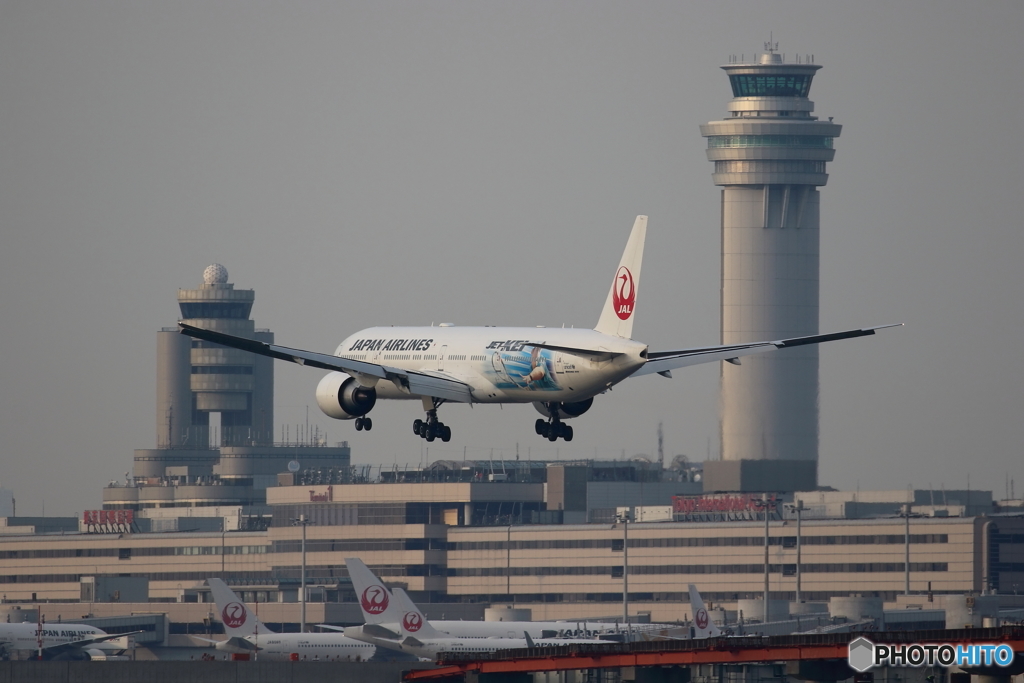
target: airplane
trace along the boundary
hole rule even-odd
[[[406,618],[408,610],[403,609],[393,595],[362,561],[357,558],[344,558],[365,622],[363,626],[349,627],[344,630],[348,636],[361,640],[365,637],[395,641],[401,638],[399,624]],[[441,620],[432,622],[433,628],[444,636],[459,638],[520,638],[524,633],[533,638],[540,638],[590,636],[613,631],[614,625],[601,622],[535,621],[507,621]],[[322,624],[323,628],[342,630],[338,627]]]
[[[237,654],[249,654],[256,653],[259,658],[269,661],[285,661],[298,659],[345,660],[365,661],[374,655],[376,650],[374,645],[335,633],[274,633],[262,623],[221,579],[209,578],[207,580],[228,638],[222,641],[193,637],[216,644],[216,650]]]
[[[401,639],[393,640],[368,634],[358,626],[345,628],[346,636],[366,640],[379,646],[411,654],[425,660],[436,660],[439,652],[472,653],[491,653],[499,650],[563,645],[577,643],[595,644],[605,642],[592,638],[553,638],[533,639],[527,630],[523,632],[523,637],[492,636],[488,637],[458,637],[441,632],[432,625],[401,588],[395,586],[392,590],[392,597],[403,616],[399,623],[390,626],[396,629]],[[477,625],[489,622],[465,622]]]
[[[697,589],[694,584],[688,584],[691,607],[694,613],[693,620],[694,634],[693,638],[708,638],[721,636],[722,632],[716,624],[712,621],[703,601]]]
[[[23,622],[21,623],[0,623],[0,651],[6,655],[11,650],[39,651],[41,645],[43,660],[75,661],[97,659],[105,659],[122,654],[127,646],[110,642],[138,632],[110,634],[94,626],[73,623],[41,624]]]
[[[545,417],[536,419],[535,432],[550,441],[574,439],[573,427],[562,421],[587,413],[596,398],[627,378],[656,373],[671,378],[672,369],[716,361],[738,364],[741,356],[805,345],[870,335],[888,325],[786,339],[651,352],[647,344],[632,339],[648,218],[637,216],[594,330],[534,327],[457,327],[450,323],[427,327],[373,327],[356,332],[342,341],[331,355],[284,347],[204,329],[180,320],[180,332],[196,339],[332,372],[321,379],[316,390],[317,405],[328,417],[353,421],[356,431],[373,429],[370,414],[378,399],[420,399],[427,418],[413,420],[413,432],[428,441],[450,441],[452,430],[439,419],[438,408],[447,401],[474,404],[531,403]]]

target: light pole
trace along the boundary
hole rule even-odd
[[[300,632],[305,633],[306,624],[306,527],[313,523],[305,514],[300,514],[299,517],[292,520],[293,525],[301,526],[302,530],[301,547],[301,570],[299,594],[299,598],[301,603],[300,622]]]
[[[624,535],[623,542],[623,618],[627,633],[630,631],[629,620],[628,593],[628,527],[630,512],[628,507],[618,518],[623,524],[623,531]]]
[[[796,512],[797,518],[796,551],[796,581],[795,600],[798,604],[802,602],[801,597],[801,590],[802,530],[801,526],[802,518],[801,512],[805,510],[802,499],[795,503],[786,507]]]
[[[764,493],[762,497],[762,506],[764,513],[765,526],[764,533],[764,574],[763,623],[768,623],[770,610],[769,605],[769,509],[770,505],[769,501],[768,494]]]
[[[905,521],[905,578],[904,595],[910,595],[910,520],[911,516],[919,516],[911,512],[912,507],[909,503],[904,505],[897,511],[897,515],[903,517]]]

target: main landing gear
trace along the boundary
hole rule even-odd
[[[559,419],[558,415],[560,408],[558,403],[548,404],[548,409],[551,416],[548,422],[541,418],[536,419],[535,428],[537,434],[553,442],[562,437],[567,443],[573,440],[573,428]]]
[[[424,397],[423,402],[426,413],[427,420],[416,419],[413,423],[413,432],[430,443],[439,438],[446,443],[450,441],[452,433],[450,428],[439,420],[437,414],[437,408],[445,401],[441,399]]]
[[[368,416],[363,417],[359,417],[355,419],[355,429],[358,431],[370,431],[372,428],[372,419]]]

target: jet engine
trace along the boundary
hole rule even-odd
[[[318,385],[316,392],[317,403],[322,412],[333,418],[344,420],[352,419],[366,415],[375,406],[377,396],[375,387],[363,387],[352,377],[340,372],[332,372],[324,377]]]
[[[591,397],[583,401],[568,403],[559,403],[556,417],[559,419],[567,419],[580,416],[589,410],[595,398]],[[546,417],[551,417],[551,412],[549,409],[550,404],[541,402],[534,402],[533,404],[536,410]]]

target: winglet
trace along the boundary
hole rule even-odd
[[[621,259],[595,330],[601,333],[626,338],[631,338],[639,284],[648,217],[640,214],[636,219]]]

